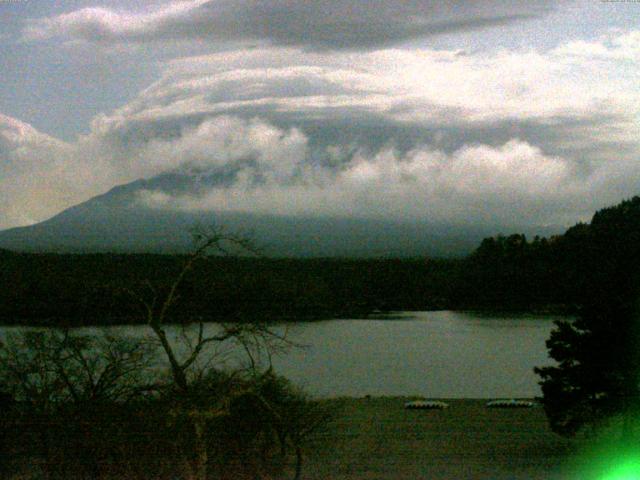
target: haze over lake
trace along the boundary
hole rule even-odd
[[[343,319],[294,324],[286,327],[288,338],[303,347],[291,349],[288,353],[273,356],[275,370],[315,396],[332,397],[344,396],[419,395],[434,398],[472,398],[533,397],[539,395],[538,377],[533,373],[533,367],[551,364],[545,345],[556,316],[502,316],[446,311],[433,312],[403,312],[379,319]],[[112,331],[143,337],[148,330],[143,326],[111,327]],[[168,327],[169,334],[177,339],[178,328]],[[19,329],[4,327],[0,333]],[[214,329],[216,324],[208,324],[208,328]],[[84,329],[96,332],[100,328]]]

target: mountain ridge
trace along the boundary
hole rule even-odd
[[[303,216],[214,211],[193,212],[151,208],[138,202],[139,191],[150,190],[165,192],[194,191],[202,180],[179,174],[167,174],[151,179],[143,179],[117,186],[82,203],[73,206],[42,222],[32,225],[0,231],[0,248],[30,252],[84,253],[99,252],[138,253],[181,253],[189,250],[192,245],[190,230],[196,225],[222,225],[231,230],[250,234],[259,243],[265,246],[266,254],[284,257],[368,257],[463,256],[471,252],[483,238],[500,232],[522,231],[530,235],[549,235],[562,232],[564,227],[529,227],[501,225],[472,226],[419,221],[409,221],[362,218]],[[225,182],[220,177],[206,178],[206,184]]]

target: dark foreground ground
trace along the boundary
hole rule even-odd
[[[382,398],[330,400],[337,403],[339,415],[331,427],[316,444],[310,446],[303,475],[307,479],[433,479],[575,479],[564,465],[572,455],[574,444],[556,435],[549,430],[543,410],[540,406],[524,409],[490,409],[485,407],[486,400],[446,400],[450,408],[443,410],[404,410],[403,405],[407,398],[386,397]]]
[[[335,419],[306,446],[301,480],[365,480],[380,479],[403,480],[462,480],[467,479],[516,480],[601,480],[609,477],[585,475],[576,459],[577,443],[558,436],[549,430],[543,410],[540,406],[518,409],[490,409],[485,406],[487,400],[445,400],[450,406],[443,410],[404,410],[404,403],[410,399],[403,397],[376,397],[372,398],[351,398],[326,400],[336,411]],[[7,478],[13,480],[33,480],[42,478],[32,466],[23,465],[20,472]],[[293,479],[292,464],[282,478]]]

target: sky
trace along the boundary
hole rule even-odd
[[[197,187],[187,191],[141,189],[133,201],[147,208],[196,211],[236,211],[288,215],[331,216],[441,222],[464,225],[570,225],[589,218],[595,210],[640,193],[640,2],[622,1],[392,0],[166,0],[133,2],[86,0],[0,0],[0,229],[37,223],[121,184],[171,173],[191,177]]]

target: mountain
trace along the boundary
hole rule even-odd
[[[114,188],[108,192],[68,209],[45,221],[34,225],[0,231],[0,248],[21,251],[86,252],[144,252],[165,253],[184,252],[191,247],[190,230],[196,225],[223,225],[226,229],[250,234],[265,250],[268,255],[286,257],[332,256],[355,257],[392,256],[402,257],[423,256],[462,256],[472,251],[482,238],[501,232],[523,231],[528,234],[550,235],[560,232],[561,228],[528,228],[492,225],[476,227],[431,223],[427,221],[414,223],[362,218],[300,217],[222,212],[192,212],[156,209],[145,206],[137,201],[137,193],[146,188],[171,193],[188,191],[194,187],[189,176],[173,174],[134,182]]]

